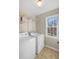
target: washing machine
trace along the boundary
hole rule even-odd
[[[44,34],[37,33],[31,32],[30,35],[36,38],[36,55],[38,55],[44,47]]]
[[[19,39],[19,59],[34,59],[36,55],[35,52],[36,54],[36,40],[35,42],[36,38],[35,37],[29,36],[26,34],[28,33],[24,34],[26,33],[21,33]]]

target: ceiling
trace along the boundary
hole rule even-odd
[[[44,0],[42,7],[38,7],[36,3],[35,4],[35,0],[20,0],[19,4],[21,4],[19,6],[20,14],[25,14],[31,16],[33,16],[38,15],[51,10],[55,9],[59,7],[59,0]]]

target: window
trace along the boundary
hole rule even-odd
[[[58,33],[57,34],[58,30],[58,15],[54,15],[52,16],[48,16],[46,19],[46,32],[47,36],[51,36],[54,37],[52,36],[56,37]]]

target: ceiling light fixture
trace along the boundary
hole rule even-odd
[[[41,7],[43,2],[43,0],[37,0],[36,3],[39,7]]]

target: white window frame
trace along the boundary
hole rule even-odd
[[[59,17],[59,14],[54,14],[54,15],[48,16],[46,17],[46,37],[50,37],[50,38],[58,38],[58,34],[59,34],[59,22],[58,23],[56,27],[57,27],[57,33],[56,36],[50,36],[50,35],[48,35],[48,22],[47,21],[49,17],[52,17],[52,16],[58,16]],[[59,20],[58,21],[59,21]]]

